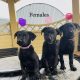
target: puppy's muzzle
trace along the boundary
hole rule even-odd
[[[17,41],[17,43],[18,44],[22,45],[24,43],[22,42],[24,41],[21,40]]]

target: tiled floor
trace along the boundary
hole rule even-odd
[[[59,74],[55,76],[52,76],[57,80],[77,80],[77,79],[80,75],[80,63],[78,61],[74,60],[74,63],[78,70],[76,72],[70,71],[68,61],[69,63],[68,58],[68,56],[64,56],[65,64],[67,69],[65,71],[61,71],[59,68],[60,68],[60,64],[58,65],[58,72]],[[4,58],[0,59],[0,72],[10,71],[19,70],[20,68],[20,64],[17,56],[13,57]],[[16,76],[18,77],[10,77],[4,78],[6,77],[0,78],[0,80],[20,80],[21,76]]]

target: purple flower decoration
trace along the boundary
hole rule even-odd
[[[26,19],[20,18],[19,19],[19,23],[22,27],[26,25]]]

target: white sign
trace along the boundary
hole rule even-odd
[[[17,19],[22,18],[26,19],[28,24],[44,24],[51,23],[57,21],[58,21],[64,18],[64,15],[61,11],[54,7],[50,5],[42,3],[32,3],[34,4],[30,4],[23,7],[17,11]]]

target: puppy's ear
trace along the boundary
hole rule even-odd
[[[14,39],[15,39],[19,31],[17,31],[14,35]]]
[[[41,34],[42,36],[42,32],[43,33],[49,28],[47,27],[46,27],[42,29]]]
[[[33,41],[36,37],[36,35],[32,32],[28,32],[31,40]]]
[[[60,35],[61,37],[62,33],[59,29],[58,29],[56,29],[57,35]]]

